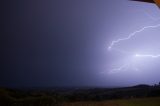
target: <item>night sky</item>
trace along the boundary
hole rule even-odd
[[[115,50],[107,50],[108,46],[115,40],[127,37],[129,34],[146,26],[160,24],[160,10],[153,4],[124,0],[6,0],[2,3],[1,22],[1,59],[0,82],[0,86],[15,87],[33,87],[76,86],[92,86],[97,87],[123,86],[127,86],[144,83],[147,84],[153,84],[160,81],[160,69],[159,65],[160,58],[156,58],[145,57],[137,59],[130,59],[132,55],[137,53],[142,54],[151,54],[155,55],[160,54],[160,45],[159,40],[160,28],[148,29],[138,34],[132,39],[126,40],[114,45]],[[116,70],[116,72],[110,72],[126,63],[131,63],[127,67],[121,70]],[[124,54],[120,51],[126,52]]]

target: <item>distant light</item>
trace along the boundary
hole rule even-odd
[[[144,54],[137,54],[134,56],[139,57],[143,57],[156,58],[160,58],[160,54],[156,55]]]
[[[137,57],[140,57],[140,55],[138,54],[134,55]]]

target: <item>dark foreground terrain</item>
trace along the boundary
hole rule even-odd
[[[60,106],[160,106],[160,97],[155,97],[153,98],[145,98],[129,99],[113,100],[103,101],[97,102],[98,101],[94,102],[96,101],[86,102],[81,102],[69,103],[65,103]]]
[[[31,89],[15,89],[1,88],[0,91],[0,106],[77,106],[127,106],[160,106],[160,87],[159,85],[155,86],[141,85],[137,85],[139,86],[120,88],[70,88],[53,88],[41,89],[37,88]]]

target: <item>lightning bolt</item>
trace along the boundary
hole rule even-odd
[[[128,35],[127,37],[118,39],[111,42],[111,43],[108,48],[108,50],[114,50],[121,53],[126,54],[133,54],[135,53],[128,52],[120,49],[114,48],[112,47],[114,46],[122,41],[128,40],[135,36],[137,35],[135,34],[145,31],[147,29],[153,28],[151,29],[160,27],[160,24],[157,25],[154,25],[146,26],[138,30],[137,30],[134,32]],[[120,72],[122,70],[124,70],[125,71],[129,66],[133,64],[131,59],[130,61],[129,59],[128,63],[125,64],[117,68],[115,68],[110,71],[109,70],[109,74],[112,74]],[[143,57],[156,58],[160,58],[160,54],[156,55],[148,54],[136,54],[133,56],[138,57]],[[137,72],[138,71],[140,70],[135,66],[133,66],[133,70],[134,68]]]
[[[143,57],[156,58],[160,58],[160,54],[156,55],[152,55],[144,54],[137,54],[134,56],[139,57]]]
[[[115,68],[108,72],[109,74],[113,74],[118,72],[123,69],[125,70],[129,65],[127,64],[125,64],[117,68]]]
[[[132,70],[136,71],[140,71],[136,66],[135,64],[136,60],[135,62],[135,57],[140,56],[139,54],[135,54],[137,55],[132,55],[131,58],[122,65],[119,67],[111,69],[108,73],[111,74],[113,74],[124,71],[128,71],[126,70],[132,68]]]
[[[160,24],[156,24],[158,25],[151,25],[142,27],[142,28],[135,31],[131,33],[125,37],[120,38],[116,40],[111,41],[111,42],[107,49],[110,51],[112,50],[125,55],[131,55],[131,58],[123,64],[120,66],[112,69],[108,72],[106,73],[111,74],[113,74],[118,73],[123,71],[127,71],[128,68],[131,68],[136,71],[140,71],[137,67],[135,63],[135,61],[136,63],[135,58],[154,58],[152,59],[160,58],[160,54],[155,55],[151,54],[141,54],[130,52],[117,48],[114,47],[115,45],[120,43],[120,42],[128,40],[135,36],[136,36],[136,34],[140,33],[148,29],[152,29],[160,27]],[[146,11],[143,11],[143,13],[145,13],[147,17],[151,19],[153,21],[159,21],[160,19],[160,18],[157,18],[153,16]]]
[[[118,39],[111,42],[111,43],[108,48],[108,50],[112,50],[113,46],[116,45],[116,44],[121,42],[122,41],[128,40],[135,36],[136,36],[136,34],[141,32],[147,29],[153,28],[157,28],[160,27],[160,24],[156,25],[150,26],[147,26],[143,27],[143,28],[132,33],[127,36],[128,37]]]

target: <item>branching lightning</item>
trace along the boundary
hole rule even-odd
[[[146,26],[141,29],[134,32],[130,34],[128,34],[130,35],[124,38],[122,38],[112,41],[109,47],[108,46],[108,50],[111,50],[115,44],[116,45],[118,43],[120,43],[122,41],[128,40],[135,36],[136,36],[136,34],[141,32],[147,29],[152,28],[156,28],[160,27],[160,24],[156,25],[150,26]]]
[[[141,57],[145,58],[143,57],[154,58],[160,58],[160,54],[156,55],[148,54],[135,54],[134,56],[134,53],[131,53],[120,49],[114,48],[113,49],[114,46],[122,41],[128,40],[135,36],[137,35],[135,34],[145,31],[147,29],[152,29],[160,27],[160,24],[156,25],[148,26],[146,26],[141,29],[134,32],[128,35],[127,37],[118,39],[111,42],[111,43],[108,48],[108,50],[112,50],[125,54],[131,54],[135,57],[143,58]],[[124,71],[125,70],[132,64],[133,64],[131,59],[130,61],[129,59],[128,63],[124,64],[121,66],[117,68],[115,68],[108,72],[111,74],[117,73],[118,72],[122,70]],[[140,70],[135,66],[132,67],[132,68],[137,71]]]
[[[160,53],[155,55],[156,54],[145,54],[141,53],[143,54],[136,53],[136,51],[134,52],[130,52],[123,50],[119,48],[116,48],[115,45],[117,45],[123,41],[126,41],[131,39],[137,35],[137,34],[149,29],[153,29],[158,28],[160,27],[160,24],[156,24],[158,25],[153,25],[145,26],[142,28],[135,31],[131,33],[125,37],[122,37],[116,40],[111,41],[111,42],[107,49],[110,51],[115,51],[121,54],[123,54],[129,56],[129,58],[127,58],[127,61],[124,61],[122,60],[121,66],[117,67],[116,67],[112,69],[107,73],[111,74],[118,73],[118,72],[127,71],[129,69],[135,70],[136,71],[140,71],[137,67],[137,65],[136,64],[138,59],[136,58],[145,58],[150,59],[148,58],[155,59],[160,58]],[[159,21],[160,19],[160,18],[156,18],[148,13],[149,12],[142,12],[147,14],[145,15],[149,16],[147,17],[154,21]]]

